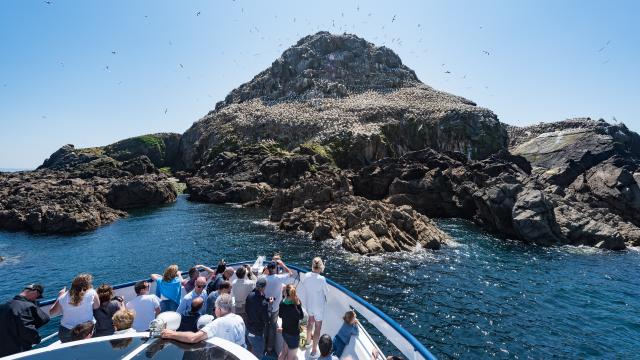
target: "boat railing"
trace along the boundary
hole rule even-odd
[[[370,324],[374,327],[409,360],[435,359],[434,355],[410,333],[397,322],[379,309],[343,286],[328,278],[326,279],[329,287],[328,307],[334,311],[343,312],[349,310],[354,310],[362,316]],[[116,294],[128,299],[135,297],[134,286],[137,281],[133,281],[112,286]],[[299,281],[300,274],[308,272],[308,270],[292,265],[287,266],[296,272],[296,281]],[[46,312],[54,304],[55,298],[39,302]],[[252,265],[254,261],[245,261],[227,264],[234,267],[246,264]],[[150,290],[154,294],[155,282],[150,279],[146,279],[152,286]],[[338,328],[333,329],[327,329],[327,333],[336,333]],[[48,340],[57,334],[52,334],[44,338]],[[370,339],[371,343],[375,346],[376,342]],[[368,332],[364,331],[369,337]],[[323,323],[323,331],[325,328]]]

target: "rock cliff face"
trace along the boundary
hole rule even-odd
[[[414,72],[402,64],[398,56],[387,48],[379,47],[353,35],[332,35],[325,31],[302,39],[254,79],[234,90],[206,116],[194,124],[183,136],[180,146],[183,164],[189,169],[198,169],[222,151],[234,151],[241,147],[265,140],[275,141],[284,149],[291,150],[305,143],[322,145],[340,167],[358,167],[388,156],[395,156],[429,147],[434,149],[459,151],[469,158],[485,158],[508,145],[506,132],[494,113],[466,99],[432,89],[419,81]]]

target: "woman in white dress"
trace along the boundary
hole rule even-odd
[[[324,271],[324,263],[320,257],[315,257],[312,261],[312,272],[305,273],[302,278],[299,290],[302,296],[303,302],[309,316],[307,328],[307,346],[309,342],[308,338],[312,337],[312,347],[311,356],[315,356],[318,352],[318,343],[321,333],[322,323],[327,302],[328,289],[325,277],[320,274]]]

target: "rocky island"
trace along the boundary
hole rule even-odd
[[[341,239],[344,249],[362,254],[444,247],[450,240],[432,219],[450,217],[469,219],[486,230],[506,238],[544,246],[568,244],[593,246],[614,250],[640,245],[640,137],[622,124],[610,124],[602,120],[575,119],[526,127],[509,126],[500,122],[496,114],[464,98],[433,89],[420,81],[393,51],[352,35],[321,32],[302,38],[267,69],[233,91],[183,134],[155,134],[129,139],[100,148],[76,149],[69,144],[56,151],[37,171],[0,174],[0,229],[53,233],[90,230],[126,215],[125,209],[174,202],[177,192],[167,173],[186,181],[189,200],[216,203],[233,203],[270,208],[270,219],[283,230],[308,232],[313,240]]]

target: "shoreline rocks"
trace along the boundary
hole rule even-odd
[[[0,229],[17,231],[22,230],[38,233],[72,233],[92,230],[126,216],[126,212],[121,210],[175,202],[178,193],[166,175],[160,173],[147,156],[139,156],[122,162],[103,155],[93,155],[76,151],[73,145],[66,145],[57,151],[36,171],[12,173],[0,173]]]

